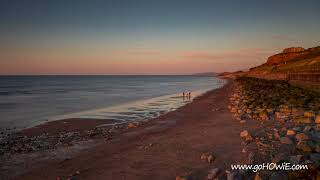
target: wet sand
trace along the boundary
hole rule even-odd
[[[126,130],[122,133],[108,141],[101,141],[92,147],[73,153],[71,158],[62,160],[60,159],[49,158],[34,167],[27,167],[28,171],[16,179],[55,179],[59,177],[63,179],[71,175],[79,179],[105,179],[116,180],[125,179],[136,180],[151,179],[155,180],[174,179],[177,175],[190,174],[188,173],[196,174],[200,178],[207,175],[206,171],[211,167],[219,167],[225,169],[229,169],[231,164],[247,162],[247,154],[241,152],[243,147],[239,133],[243,130],[242,125],[236,122],[228,110],[229,99],[235,86],[231,81],[223,87],[209,92],[197,98],[191,103],[171,112],[154,119],[136,128],[131,128]],[[53,123],[49,126],[45,126],[28,131],[29,134],[35,133],[42,128],[47,128],[47,131],[56,132],[52,129],[59,129],[63,130],[64,123]],[[212,163],[201,161],[200,156],[206,152],[211,152],[216,156],[216,160]],[[69,128],[70,124],[77,123],[70,120],[64,128]],[[83,120],[82,127],[89,127]],[[28,166],[27,162],[24,163]]]

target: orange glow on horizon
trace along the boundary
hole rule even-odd
[[[106,56],[102,53],[80,55],[78,54],[68,54],[41,52],[37,54],[31,52],[12,55],[8,55],[4,58],[12,60],[1,62],[0,71],[2,75],[25,74],[71,74],[86,74],[90,75],[99,74],[189,74],[201,72],[219,72],[242,69],[262,63],[267,56],[268,52],[248,50],[243,50],[239,51],[236,51],[220,53],[200,52],[185,52],[172,54],[168,53],[167,54],[156,51],[128,51],[113,53],[106,53]]]

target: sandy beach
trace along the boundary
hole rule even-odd
[[[288,0],[280,1],[178,1],[86,0],[69,1],[47,0],[43,1],[1,1],[0,12],[0,40],[0,180],[197,180],[320,180],[320,45],[319,0],[297,1]]]
[[[319,144],[320,116],[315,113],[319,99],[309,97],[319,97],[318,93],[292,86],[284,81],[269,81],[243,77],[235,80],[230,79],[223,87],[210,91],[196,98],[191,102],[175,110],[144,122],[133,122],[120,125],[102,126],[106,123],[113,123],[109,120],[97,119],[68,119],[49,122],[20,131],[10,136],[3,142],[2,153],[0,157],[0,179],[126,179],[135,180],[154,179],[158,180],[169,179],[184,180],[188,179],[193,180],[220,178],[221,179],[254,179],[266,177],[285,179],[314,178],[319,177]],[[257,173],[252,170],[232,170],[230,165],[256,165],[264,163],[276,163],[280,165],[284,162],[307,167],[310,169],[295,171],[273,171],[260,169]],[[291,98],[302,95],[311,101],[302,101],[297,98],[290,107],[281,103],[287,102],[286,98]],[[313,107],[313,112],[307,109]]]
[[[197,98],[191,103],[184,106],[175,111],[166,114],[152,120],[135,128],[124,129],[110,140],[104,141],[100,138],[96,138],[94,145],[81,151],[77,150],[69,155],[67,159],[45,158],[32,167],[32,156],[25,157],[24,164],[25,172],[17,176],[16,179],[50,179],[74,177],[81,179],[172,179],[180,175],[191,175],[196,176],[201,179],[207,176],[207,170],[211,167],[219,167],[225,169],[229,169],[231,164],[247,162],[247,154],[242,152],[242,146],[239,134],[243,128],[241,124],[235,122],[227,108],[229,99],[234,87],[233,82],[229,82],[224,87],[209,92]],[[69,120],[67,124],[60,121],[49,123],[36,128],[29,129],[22,132],[30,136],[39,134],[45,131],[52,133],[56,133],[58,128],[62,131],[67,131],[77,123],[77,127],[70,130],[82,130],[85,128],[92,128],[100,122],[91,122],[83,120],[79,123],[75,120]],[[216,158],[213,163],[204,162],[200,158],[203,153],[212,153]],[[18,167],[11,167],[11,171]],[[246,126],[254,126],[247,123]]]

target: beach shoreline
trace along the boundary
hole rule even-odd
[[[200,90],[212,89],[222,85],[217,78],[213,77],[183,76],[173,76],[168,76],[35,76],[31,77],[27,76],[15,77],[1,77],[0,80],[5,87],[1,87],[0,93],[1,99],[1,112],[2,118],[0,127],[0,131],[6,134],[35,126],[56,120],[80,118],[83,119],[106,119],[122,121],[133,121],[152,118],[159,112],[166,112],[174,110],[173,108],[181,106],[182,102],[182,98],[171,98],[177,94],[181,97],[183,91],[194,92]]]
[[[152,179],[159,180],[176,178],[177,180],[190,179],[195,180],[216,177],[226,180],[229,176],[250,179],[275,176],[284,178],[315,177],[320,174],[317,170],[320,150],[318,143],[320,126],[320,115],[313,112],[318,110],[313,101],[309,106],[312,110],[290,107],[294,105],[299,106],[300,100],[288,107],[280,103],[286,98],[290,98],[304,94],[306,98],[310,96],[319,97],[316,92],[304,90],[290,85],[283,81],[270,81],[244,77],[234,79],[229,79],[223,87],[215,89],[197,97],[191,102],[175,110],[143,122],[129,122],[125,124],[109,126],[103,126],[108,120],[76,119],[70,119],[49,122],[17,133],[11,140],[5,143],[11,149],[0,156],[0,179],[119,179],[142,180]],[[264,163],[280,163],[285,162],[303,165],[307,163],[310,169],[305,171],[278,171],[262,170],[258,172],[250,170],[231,170],[231,165],[258,165]],[[289,92],[296,92],[289,96]],[[273,98],[267,98],[269,94]],[[40,146],[36,149],[29,149]],[[266,99],[258,98],[262,96]]]
[[[208,92],[198,97],[192,102],[181,107],[176,110],[152,119],[147,122],[130,127],[127,125],[113,129],[114,133],[110,136],[104,136],[94,135],[88,139],[95,141],[93,146],[74,152],[65,160],[57,158],[43,160],[39,160],[36,167],[32,167],[30,156],[25,156],[24,162],[28,169],[21,174],[16,174],[17,179],[39,179],[48,178],[67,177],[71,174],[79,171],[78,177],[86,177],[83,179],[121,179],[121,176],[125,176],[131,179],[160,179],[173,178],[178,175],[189,173],[191,169],[201,169],[200,176],[205,176],[207,172],[202,172],[214,165],[223,168],[230,168],[230,163],[243,162],[247,161],[246,155],[241,152],[241,139],[238,135],[242,128],[240,124],[234,122],[230,112],[227,108],[234,86],[232,80],[228,80],[230,81],[222,87]],[[62,130],[72,127],[72,123],[76,123],[78,120],[69,120],[66,124],[62,121],[52,122],[42,127],[28,129],[21,132],[30,137],[41,134],[45,128],[53,134],[58,132],[57,129]],[[218,159],[212,164],[200,161],[200,157],[202,153],[213,152]],[[93,122],[89,126],[85,120],[74,130],[87,130],[103,122]],[[71,143],[58,149],[72,149],[72,146],[78,146]],[[8,174],[17,167],[6,167]],[[219,141],[211,141],[219,136]],[[40,172],[39,167],[46,169]],[[92,163],[83,163],[88,161]],[[97,173],[103,170],[103,173]],[[44,153],[47,157],[49,154]],[[154,168],[158,170],[150,170]]]
[[[109,118],[83,118],[81,117],[67,118],[71,115],[62,115],[57,117],[65,118],[61,119],[50,120],[25,128],[17,130],[15,133],[21,134],[30,137],[38,136],[43,134],[52,135],[56,135],[62,132],[65,133],[72,132],[87,131],[92,129],[101,128],[111,128],[115,126],[122,129],[128,128],[128,124],[133,124],[136,126],[144,124],[168,113],[176,110],[188,104],[204,95],[222,87],[211,89],[207,89],[192,91],[192,97],[187,97],[187,94],[185,97],[179,96],[180,94],[176,94],[166,95],[159,97],[155,97],[150,99],[140,100],[129,102],[122,104],[105,108],[98,108],[98,110],[113,109],[118,109],[122,107],[132,107],[135,105],[156,99],[167,97],[178,99],[183,99],[183,103],[174,110],[166,112],[159,112],[159,114],[149,118],[138,120],[134,120],[130,121],[126,120],[120,122],[116,120]],[[83,111],[76,113],[69,113],[72,114],[81,114],[84,112],[92,112],[97,110],[89,110],[87,111]],[[136,112],[131,112],[129,113],[133,114]]]

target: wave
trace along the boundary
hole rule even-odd
[[[181,94],[175,94],[162,96],[145,100],[141,100],[110,107],[96,109],[67,114],[53,117],[48,119],[51,121],[77,118],[81,119],[85,118],[86,119],[110,119],[117,122],[112,124],[118,124],[125,123],[133,121],[145,121],[159,116],[168,112],[173,111],[182,106],[191,102],[196,97],[210,90],[211,89],[206,89],[202,90],[198,90],[191,93],[192,95],[191,99],[184,98]]]

